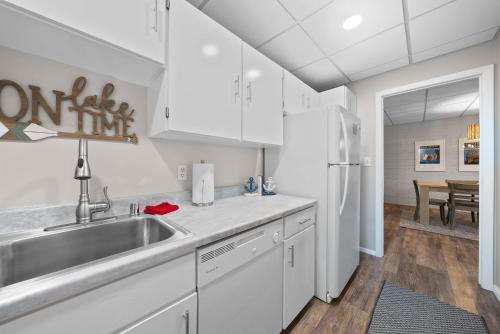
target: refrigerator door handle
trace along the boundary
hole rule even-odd
[[[343,212],[346,200],[348,188],[349,179],[349,175],[350,165],[345,165],[346,170],[344,184],[344,189],[340,207],[339,214],[340,216]]]
[[[349,149],[350,143],[347,141],[349,141],[348,136],[346,125],[344,117],[342,113],[340,113],[340,117],[342,133],[344,144],[344,149],[345,155],[344,162],[351,163],[349,160],[350,155],[349,153]]]

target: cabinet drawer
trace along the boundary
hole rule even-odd
[[[300,211],[294,214],[288,216],[284,218],[284,225],[285,223],[284,229],[285,233],[284,234],[285,239],[286,239],[301,231],[314,224],[316,219],[316,214],[315,216],[316,211],[315,207],[310,207],[310,208]]]
[[[195,287],[195,257],[193,253],[147,270],[50,306],[17,319],[0,326],[0,333],[21,334],[38,334],[42,333],[59,334],[68,334],[111,333],[123,328],[149,315],[153,312],[194,291]]]

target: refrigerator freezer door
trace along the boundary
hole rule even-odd
[[[347,112],[342,106],[336,106],[334,109],[329,111],[328,120],[328,143],[329,147],[328,158],[330,164],[355,164],[360,163],[360,120],[354,115]]]
[[[349,280],[359,263],[359,234],[360,212],[360,165],[334,165],[329,168],[328,213],[327,274],[327,290],[331,298],[338,297]]]

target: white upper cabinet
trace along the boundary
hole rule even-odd
[[[317,92],[288,71],[284,71],[283,93],[284,97],[284,111],[289,114],[299,113],[309,111],[319,106],[319,94]]]
[[[244,87],[243,101],[242,140],[257,143],[276,145],[283,145],[283,119],[282,68],[265,56],[253,48],[243,42],[243,79]]]
[[[168,106],[167,124],[168,130],[229,139],[241,140],[241,40],[200,11],[184,0],[171,0],[168,18],[168,65],[166,74],[169,82],[166,86],[168,92],[167,105],[161,107],[160,114],[164,114],[163,109]]]
[[[4,0],[8,2],[32,12],[42,17],[61,24],[65,26],[137,54],[161,63],[165,62],[165,47],[164,24],[166,7],[165,0],[93,0],[79,1],[57,0]]]
[[[60,62],[134,83],[147,86],[165,66],[165,0],[111,0],[101,1],[97,0],[79,1],[57,0],[0,0],[0,45]]]
[[[357,113],[357,100],[356,96],[350,89],[345,86],[341,86],[330,90],[320,93],[320,101],[321,107],[331,108],[335,105],[339,105],[343,107],[348,111],[356,115]]]

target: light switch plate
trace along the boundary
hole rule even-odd
[[[183,181],[187,180],[187,166],[185,165],[178,165],[178,179],[179,181]]]

